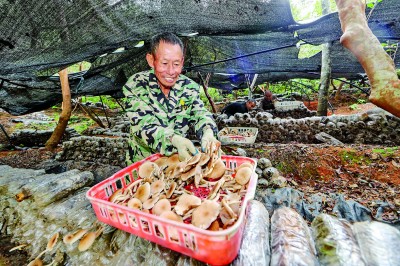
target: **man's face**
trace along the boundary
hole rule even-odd
[[[155,55],[151,54],[147,54],[146,57],[148,64],[153,68],[156,76],[158,80],[160,86],[165,89],[170,89],[176,82],[182,70],[184,61],[183,52],[181,48],[178,44],[175,45],[161,41],[156,51]]]
[[[254,102],[246,102],[247,108],[249,110],[253,109],[256,105],[256,103]]]

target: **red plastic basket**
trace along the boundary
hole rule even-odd
[[[210,231],[198,228],[190,224],[180,223],[147,213],[110,202],[108,199],[117,189],[124,188],[139,178],[138,173],[138,169],[145,161],[154,161],[163,155],[155,154],[121,170],[105,180],[97,184],[87,191],[86,195],[92,205],[98,220],[105,223],[153,242],[204,262],[214,265],[224,265],[228,264],[234,260],[239,250],[245,224],[248,201],[254,198],[258,175],[257,177],[254,171],[248,185],[247,191],[242,203],[242,207],[237,221],[230,227],[224,230],[218,231]],[[253,159],[245,157],[224,155],[220,158],[226,163],[226,167],[233,169],[243,163],[248,162],[252,163],[255,170],[257,161]]]

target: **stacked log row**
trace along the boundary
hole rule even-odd
[[[27,129],[16,131],[10,135],[10,140],[13,145],[23,147],[37,147],[44,146],[47,141],[53,133],[53,130],[41,130]],[[67,128],[62,138],[62,141],[66,141],[73,137],[80,136],[75,130],[71,128]]]
[[[63,142],[63,149],[57,156],[57,160],[64,161],[70,160],[81,161],[95,162],[108,165],[119,166],[125,166],[125,154],[128,148],[127,138],[116,137],[114,138],[107,137],[81,136],[79,137],[72,138],[68,141]]]
[[[271,118],[271,114],[267,113],[258,113],[254,116],[248,113],[243,114],[236,114],[228,118],[226,115],[221,115],[216,118],[219,128],[230,127],[257,127],[259,131],[256,142],[273,143],[287,143],[295,141],[301,143],[318,143],[315,137],[316,134],[324,132],[339,140],[344,143],[371,144],[377,144],[396,145],[400,144],[400,119],[392,115],[385,113],[375,113],[369,114],[365,113],[345,116],[336,116],[320,117],[316,116],[297,119],[289,118]]]

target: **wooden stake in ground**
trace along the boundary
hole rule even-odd
[[[343,46],[350,50],[356,57],[366,72],[370,81],[371,87],[371,94],[368,99],[376,105],[400,118],[400,81],[397,76],[395,66],[393,61],[387,53],[383,49],[379,41],[369,28],[365,14],[365,2],[362,0],[335,0],[338,8],[339,17],[343,33],[340,40]]]
[[[62,94],[63,101],[62,110],[57,125],[50,138],[46,143],[45,146],[47,150],[54,151],[61,139],[64,133],[71,115],[72,110],[71,107],[71,94],[69,85],[67,67],[59,72]]]

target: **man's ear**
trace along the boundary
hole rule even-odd
[[[146,59],[148,64],[151,68],[154,68],[154,57],[152,53],[147,53],[146,55]]]

